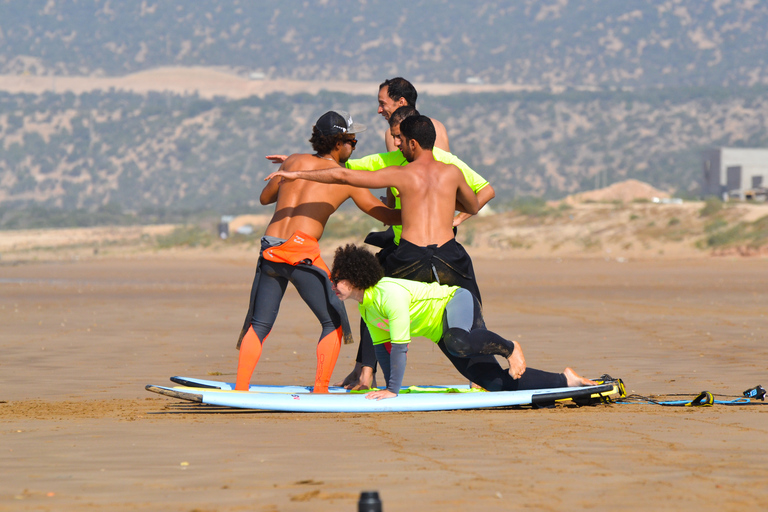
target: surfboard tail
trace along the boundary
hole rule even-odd
[[[176,390],[153,385],[148,385],[144,388],[148,391],[171,397],[195,402],[202,403],[203,401],[203,396],[200,394],[185,392]]]

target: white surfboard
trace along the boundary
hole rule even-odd
[[[149,391],[180,399],[211,405],[239,408],[291,412],[349,412],[354,413],[385,412],[429,411],[504,407],[518,405],[549,405],[558,400],[571,399],[588,401],[620,393],[618,383],[612,382],[595,386],[557,388],[517,391],[505,391],[493,392],[462,390],[462,386],[448,387],[425,386],[407,388],[408,392],[402,392],[395,398],[376,400],[367,399],[365,393],[342,393],[314,394],[306,392],[279,392],[237,391],[221,389],[180,386],[172,387],[149,385],[145,387]]]
[[[191,377],[175,376],[170,378],[171,381],[183,387],[204,388],[226,390],[235,390],[235,383],[201,379]],[[252,392],[269,393],[281,393],[300,394],[311,393],[314,387],[310,386],[305,386],[265,385],[259,385],[251,384],[248,390]],[[445,392],[448,390],[454,390],[467,391],[471,388],[466,384],[464,385],[415,386],[414,389],[418,389],[419,392]],[[350,391],[342,387],[331,386],[328,391],[333,394],[342,393],[349,393]]]

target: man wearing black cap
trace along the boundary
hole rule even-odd
[[[270,180],[259,197],[262,205],[276,203],[275,212],[261,240],[261,251],[251,292],[250,306],[238,342],[240,352],[236,382],[236,390],[248,390],[251,377],[260,357],[263,343],[274,324],[282,297],[289,281],[293,284],[323,326],[317,348],[317,368],[313,392],[326,392],[340,349],[342,338],[352,340],[344,306],[334,294],[329,278],[330,271],[320,256],[318,241],[331,214],[350,196],[361,210],[386,224],[400,224],[400,212],[387,207],[366,189],[338,184],[324,184],[307,181],[283,182],[279,178]],[[331,166],[342,166],[353,152],[357,142],[355,135],[365,130],[364,126],[354,123],[348,113],[341,111],[329,111],[316,121],[310,141],[316,154],[295,154],[288,157],[279,169],[285,171],[327,168]]]

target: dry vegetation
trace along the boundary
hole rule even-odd
[[[554,203],[532,200],[509,205],[509,211],[484,214],[468,221],[459,228],[459,239],[474,254],[503,258],[602,258],[620,261],[642,258],[675,257],[682,258],[727,255],[755,256],[768,254],[768,204],[724,203],[715,200],[686,202],[681,204],[659,204],[643,198],[627,202],[619,200],[570,204],[566,202]],[[220,240],[214,222],[203,225],[177,225],[0,231],[0,265],[34,261],[121,257],[139,257],[143,254],[166,255],[170,257],[192,257],[203,252],[227,257],[256,259],[259,238],[265,226],[266,217],[258,215],[252,234],[244,235],[233,232],[227,240]],[[339,213],[327,227],[323,242],[326,252],[341,243],[362,240],[367,232],[377,227],[360,213]],[[243,225],[242,219],[235,219],[232,225]]]

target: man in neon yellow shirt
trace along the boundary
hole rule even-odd
[[[413,336],[423,336],[434,342],[463,376],[489,391],[506,391],[594,385],[594,381],[582,377],[569,367],[559,374],[528,368],[519,342],[508,340],[486,329],[478,301],[468,290],[458,287],[383,277],[383,270],[371,252],[353,245],[336,249],[331,276],[336,294],[341,300],[352,299],[357,301],[361,316],[369,329],[377,355],[386,379],[387,389],[367,393],[367,398],[380,399],[396,397],[401,387],[406,364],[408,346]],[[509,371],[505,370],[493,359],[492,355],[500,355],[509,361]]]
[[[365,242],[382,248],[377,256],[385,271],[385,276],[460,286],[469,290],[482,302],[471,259],[462,246],[456,241],[437,248],[417,247],[407,242],[401,245],[402,226],[393,226],[385,232],[376,232],[369,234]],[[432,153],[435,160],[458,167],[471,189],[475,192],[480,209],[496,195],[493,188],[486,180],[453,154],[433,146]],[[364,387],[372,384],[376,360],[367,330],[361,322],[361,336],[355,369],[341,384],[351,387]],[[345,165],[348,169],[375,171],[390,166],[405,166],[408,161],[399,149],[391,152],[370,155],[357,159],[349,159]],[[420,115],[413,106],[401,106],[389,116],[391,137],[399,148],[403,143],[400,125],[404,119]],[[393,187],[387,189],[387,206],[400,209],[400,193]],[[453,230],[472,215],[461,211],[453,219]],[[387,237],[390,232],[394,234],[393,238]]]

